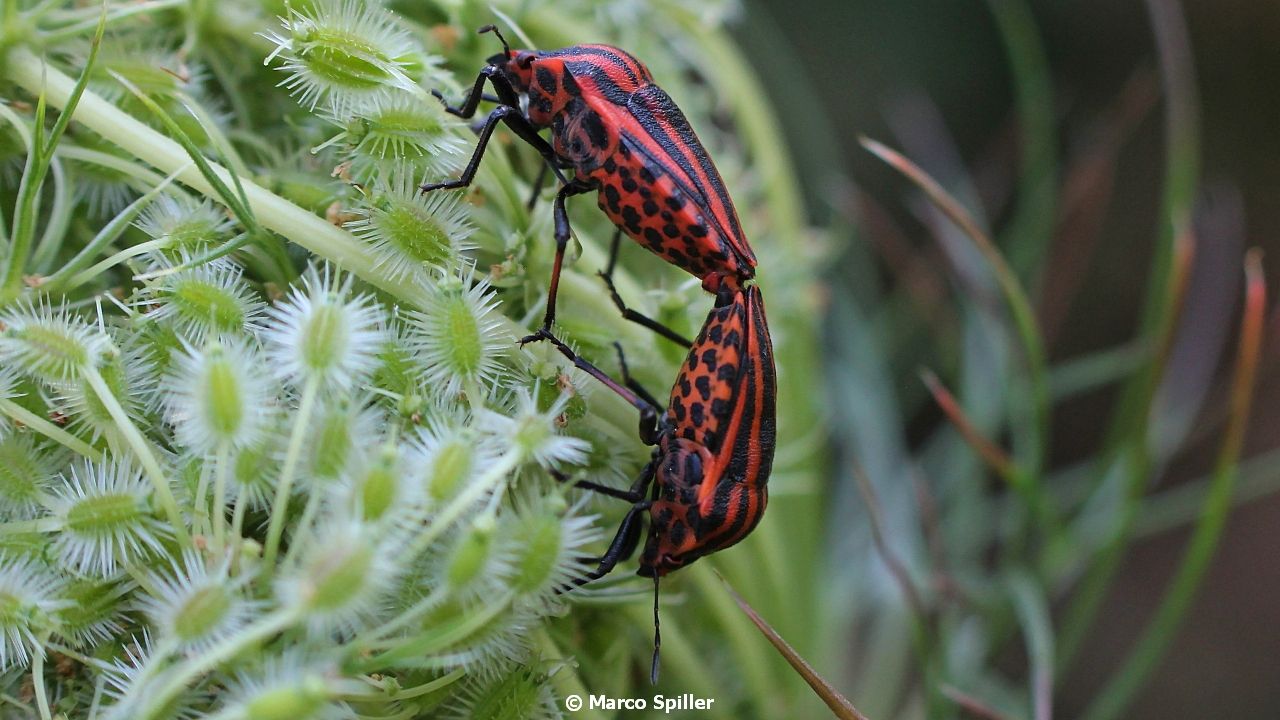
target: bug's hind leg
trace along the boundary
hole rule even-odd
[[[613,236],[609,259],[606,269],[598,273],[605,284],[615,305],[621,313],[624,319],[639,324],[676,343],[688,348],[692,346],[692,342],[676,331],[659,322],[628,307],[618,292],[613,281],[613,275],[620,249],[622,230],[618,228]]]

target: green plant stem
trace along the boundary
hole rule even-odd
[[[148,443],[133,421],[123,409],[96,368],[89,367],[84,369],[85,378],[98,396],[99,400],[115,422],[119,431],[137,456],[153,486],[155,493],[173,528],[174,533],[183,547],[190,547],[191,539],[184,520],[171,491],[166,477]]]
[[[215,461],[216,465],[216,473],[214,495],[212,506],[213,531],[215,547],[221,549],[225,547],[226,535],[226,509],[227,475],[229,462],[230,448],[229,443],[225,441],[219,444]]]
[[[53,720],[47,694],[47,688],[45,684],[44,671],[45,655],[43,651],[43,640],[47,638],[49,633],[41,633],[40,646],[34,649],[32,661],[32,683],[40,720]]]
[[[243,629],[206,651],[188,659],[173,670],[168,680],[157,690],[148,693],[145,704],[135,716],[139,720],[152,720],[180,692],[199,675],[285,629],[295,622],[296,618],[293,609],[281,609],[260,619],[257,623]]]
[[[300,459],[302,446],[320,385],[320,376],[312,374],[306,381],[290,438],[281,476],[272,505],[263,559],[263,574],[265,580],[269,580],[274,573],[275,560],[283,532],[293,482]]]
[[[17,422],[28,427],[84,457],[96,461],[104,460],[104,454],[100,451],[52,422],[33,413],[24,407],[11,400],[0,398],[0,412]]]
[[[34,533],[43,533],[56,531],[62,528],[62,521],[57,518],[50,517],[32,520],[0,522],[0,536],[4,535]]]
[[[1044,256],[1053,237],[1057,216],[1056,199],[1057,195],[1056,178],[1057,173],[1055,119],[1049,64],[1029,4],[1023,0],[986,0],[998,27],[1012,73],[1020,134],[1019,161],[1019,192],[1015,214],[1002,234],[1012,267],[1033,289],[1037,284],[1031,273],[1044,265]]]

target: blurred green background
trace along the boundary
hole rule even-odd
[[[1189,494],[1211,467],[1224,429],[1225,395],[1241,305],[1241,254],[1248,245],[1266,249],[1267,276],[1274,277],[1280,214],[1280,96],[1274,91],[1280,68],[1280,3],[1257,0],[1173,2],[924,0],[909,2],[749,0],[737,34],[775,100],[799,167],[811,213],[834,224],[825,276],[828,313],[824,324],[838,519],[862,517],[849,466],[860,463],[878,484],[876,457],[888,442],[911,454],[913,467],[947,502],[948,468],[936,452],[949,423],[926,394],[916,368],[936,369],[1000,441],[1007,438],[999,401],[982,403],[974,335],[967,332],[970,305],[935,237],[952,231],[926,211],[919,192],[857,143],[863,133],[904,151],[982,216],[1022,278],[1036,307],[1052,369],[1135,348],[1162,223],[1168,134],[1158,51],[1147,7],[1161,6],[1184,15],[1190,46],[1200,130],[1195,253],[1165,384],[1157,398],[1150,440],[1157,460],[1149,475],[1148,498]],[[1280,571],[1272,552],[1280,537],[1280,503],[1273,491],[1280,468],[1265,455],[1276,446],[1276,352],[1266,342],[1243,456],[1262,458],[1248,467],[1216,556],[1175,640],[1124,717],[1275,717],[1280,711]],[[1073,663],[1058,684],[1053,708],[1064,717],[1077,717],[1100,692],[1155,611],[1188,541],[1195,510],[1168,521],[1154,501],[1138,511],[1138,532]],[[1053,405],[1047,464],[1050,484],[1096,473],[1123,382],[1097,382]],[[1048,185],[1020,185],[1029,123],[1019,104],[1019,71],[1045,80],[1041,139],[1051,155]],[[1012,229],[1027,204],[1027,186],[1048,191],[1047,256],[1018,263],[1025,234]],[[902,425],[870,431],[859,408],[868,407],[868,365],[881,370]],[[875,634],[857,623],[848,629],[846,666],[852,679],[876,674]],[[1027,660],[1015,646],[998,654],[997,664],[1019,676]],[[1044,64],[1039,69],[1011,62],[1010,36]],[[1073,595],[1070,583],[1049,600],[1059,622]],[[835,546],[848,541],[849,525],[836,521],[831,532]],[[915,531],[905,531],[901,552],[911,558]],[[998,13],[1021,25],[1010,34],[996,23]],[[1006,394],[995,371],[985,391]],[[957,524],[995,522],[975,512]],[[1016,363],[1008,353],[996,352],[993,363]]]

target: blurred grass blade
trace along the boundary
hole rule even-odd
[[[1037,720],[1050,720],[1052,716],[1053,666],[1053,632],[1047,604],[1042,590],[1031,576],[1022,570],[1011,574],[1008,580],[1011,596],[1019,623],[1022,627],[1026,642],[1031,671],[1030,693],[1032,700],[1032,719]]]
[[[928,633],[929,614],[927,608],[916,587],[905,564],[898,557],[886,541],[883,514],[872,484],[863,469],[855,464],[853,474],[859,491],[863,497],[871,527],[873,542],[881,558],[899,586],[913,613],[917,624],[922,632]]]
[[[1148,442],[1151,406],[1171,348],[1180,305],[1194,255],[1194,239],[1191,216],[1199,166],[1197,99],[1188,29],[1177,2],[1145,1],[1159,53],[1161,77],[1166,103],[1165,120],[1167,144],[1160,238],[1155,247],[1140,334],[1154,353],[1148,365],[1126,384],[1108,430],[1105,455],[1108,463],[1120,458],[1126,467],[1126,498],[1121,510],[1123,518],[1119,534],[1100,554],[1066,612],[1059,635],[1058,671],[1067,670],[1088,632],[1128,546],[1137,510],[1154,468]]]
[[[831,710],[834,716],[843,720],[868,720],[851,703],[813,669],[729,584],[722,576],[720,578],[726,590],[743,612]]]
[[[1029,4],[1023,0],[987,0],[987,4],[996,22],[1012,75],[1020,136],[1017,203],[1014,214],[1002,234],[1013,268],[1033,289],[1039,284],[1033,274],[1045,272],[1044,260],[1054,233],[1057,214],[1057,168],[1054,105],[1048,60]]]
[[[1044,499],[1038,482],[1044,459],[1045,440],[1047,436],[1049,407],[1046,360],[1037,324],[1029,298],[1010,268],[992,242],[963,207],[933,179],[903,155],[876,141],[863,137],[860,141],[865,148],[916,184],[943,213],[964,232],[983,254],[995,275],[1012,316],[1016,331],[1023,346],[1031,390],[1031,401],[1035,425],[1034,446],[1029,453],[1025,476],[1028,481],[1027,497],[1033,511],[1041,520],[1052,523],[1051,509]]]
[[[944,684],[940,688],[941,693],[968,714],[984,720],[1009,720],[1005,715],[981,700],[953,686]]]
[[[1017,467],[1004,450],[988,439],[975,427],[955,398],[933,371],[921,368],[919,375],[939,407],[961,434],[964,439],[984,461],[989,466],[1012,486],[1017,487],[1018,477]]]
[[[1210,563],[1231,508],[1233,490],[1239,471],[1239,461],[1255,386],[1256,373],[1259,361],[1266,301],[1266,293],[1261,264],[1261,252],[1256,248],[1249,250],[1245,260],[1246,300],[1230,395],[1230,414],[1201,516],[1176,574],[1150,623],[1119,669],[1085,714],[1085,720],[1111,720],[1122,717],[1127,707],[1155,669],[1172,641]]]

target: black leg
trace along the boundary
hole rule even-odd
[[[643,514],[650,508],[650,502],[644,501],[635,504],[626,514],[606,553],[600,557],[597,568],[573,580],[573,585],[580,586],[604,576],[613,570],[619,562],[628,558],[635,552],[641,535]]]
[[[598,493],[606,496],[623,500],[633,503],[640,502],[644,497],[644,491],[635,489],[627,490],[622,490],[584,480],[573,481],[575,487]],[[569,476],[557,470],[551,469],[550,473],[557,481],[564,483],[572,480]]]
[[[613,344],[617,353],[621,373],[625,386],[632,390],[644,400],[655,407],[663,407],[651,393],[633,378],[630,374],[624,351],[620,343],[615,341]]]
[[[592,186],[575,180],[561,187],[555,198],[553,206],[554,232],[556,247],[544,318],[541,331],[549,331],[554,323],[559,281],[562,269],[564,254],[571,235],[571,230],[565,206],[566,199],[596,189]]]
[[[439,91],[431,90],[432,94],[443,103],[446,112],[461,118],[469,118],[473,116],[481,100],[491,100],[507,106],[519,108],[519,99],[518,95],[501,69],[494,65],[489,65],[481,70],[467,96],[459,106],[450,106]],[[486,79],[492,83],[497,93],[496,97],[483,94],[483,89]]]
[[[643,326],[674,342],[687,348],[692,347],[692,342],[677,332],[655,320],[628,308],[616,289],[612,278],[620,248],[622,231],[619,227],[615,232],[613,239],[607,268],[599,273],[609,292],[613,302],[625,319]]]
[[[659,406],[644,399],[631,389],[619,383],[594,365],[577,355],[573,350],[547,330],[541,330],[520,340],[521,345],[531,342],[546,341],[551,342],[573,365],[596,379],[640,411],[639,434],[641,441],[648,445],[656,445],[658,440],[658,418],[662,411]]]
[[[555,165],[556,157],[555,151],[520,112],[518,108],[508,105],[502,105],[491,112],[480,129],[477,147],[459,179],[422,185],[420,190],[425,193],[440,189],[455,189],[469,186],[473,180],[494,130],[499,122],[505,122],[518,136],[537,150],[548,163],[552,163],[552,170],[563,183],[569,182]]]

